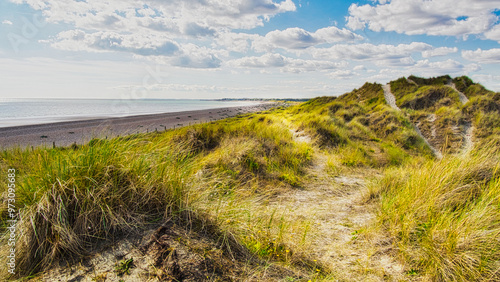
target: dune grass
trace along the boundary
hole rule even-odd
[[[405,95],[410,94],[414,92],[418,89],[419,86],[409,82],[408,81],[405,77],[403,77],[396,80],[390,82],[390,84],[391,90],[395,97],[397,102],[400,99],[405,97]]]
[[[381,203],[380,223],[382,228],[391,234],[395,244],[406,262],[411,266],[411,272],[432,281],[494,281],[500,278],[499,266],[500,252],[500,219],[499,215],[500,199],[500,156],[489,148],[471,153],[468,157],[449,156],[438,162],[433,161],[410,163],[401,167],[389,169],[381,180],[372,186],[372,197],[379,196]]]
[[[92,142],[75,150],[69,149],[47,149],[2,151],[2,163],[4,167],[14,168],[19,172],[16,204],[19,208],[20,221],[18,222],[19,238],[16,244],[18,269],[21,274],[26,275],[46,269],[56,260],[64,256],[72,257],[84,254],[100,239],[109,238],[122,232],[133,230],[150,222],[158,221],[165,216],[188,208],[191,199],[186,187],[193,165],[193,157],[183,144],[162,146],[162,140],[156,140],[142,136],[132,136],[125,139],[103,140]]]
[[[416,101],[437,93],[442,104],[430,104],[421,109],[392,110],[385,102],[381,84],[369,83],[340,97],[320,97],[298,105],[191,126],[160,133],[139,134],[108,140],[95,139],[86,145],[61,148],[10,149],[0,152],[0,169],[16,168],[16,202],[20,215],[18,226],[20,236],[16,245],[18,278],[45,271],[60,259],[77,258],[92,251],[99,243],[132,232],[138,232],[168,219],[179,218],[188,226],[195,224],[209,224],[217,227],[218,240],[229,248],[241,248],[268,264],[277,264],[301,273],[301,277],[316,281],[342,279],[341,274],[332,270],[327,262],[317,260],[310,235],[314,232],[309,216],[314,215],[314,207],[304,217],[291,217],[291,207],[276,204],[282,194],[305,190],[315,177],[306,174],[321,154],[326,156],[326,169],[333,177],[349,171],[370,175],[369,194],[366,198],[377,201],[379,210],[378,222],[365,230],[388,234],[406,266],[407,276],[436,281],[499,280],[500,220],[498,216],[500,201],[499,140],[498,93],[482,94],[480,87],[463,78],[460,87],[477,92],[467,105],[459,106],[457,94],[450,88],[441,85],[446,77],[416,82],[433,85],[417,86],[403,78],[391,83],[397,98],[406,101]],[[465,119],[471,119],[476,127],[475,141],[485,148],[464,156],[447,156],[439,162],[434,159],[432,153],[415,131],[410,118],[425,119],[430,113],[435,114],[438,127],[448,128],[459,125]],[[0,252],[4,258],[8,252],[6,226],[7,206],[3,201],[0,207],[3,236]],[[8,191],[5,179],[0,182],[0,192]]]
[[[315,137],[316,145],[323,149],[332,150],[341,157],[341,163],[348,166],[359,167],[382,167],[401,164],[403,160],[411,156],[431,157],[432,153],[415,131],[409,120],[405,115],[390,108],[385,102],[381,85],[377,84],[366,83],[363,87],[354,90],[335,99],[329,99],[323,98],[315,99],[289,110],[293,116],[292,120],[300,129]]]
[[[136,232],[165,219],[189,214],[215,222],[225,235],[234,234],[241,245],[257,256],[291,264],[294,256],[303,256],[299,251],[305,239],[295,240],[293,249],[280,240],[288,232],[308,234],[298,229],[307,228],[306,224],[294,225],[266,210],[256,209],[256,204],[284,189],[292,189],[300,186],[304,168],[311,160],[312,150],[309,145],[292,141],[290,131],[279,119],[268,113],[250,115],[217,122],[192,126],[164,133],[139,134],[110,140],[93,140],[87,145],[69,148],[14,149],[1,152],[1,169],[14,168],[18,170],[16,204],[19,208],[20,220],[17,226],[20,236],[16,244],[17,269],[21,276],[30,275],[48,269],[59,259],[76,258],[88,253],[100,242],[128,232]],[[7,205],[2,203],[2,222],[5,227]],[[7,191],[7,183],[2,181],[0,188],[2,192]],[[4,241],[2,253],[9,252]],[[317,267],[311,263],[304,266],[311,268]],[[236,223],[247,222],[247,227]],[[302,263],[308,259],[299,259]]]
[[[434,110],[442,106],[459,105],[460,101],[458,95],[458,93],[449,87],[443,86],[422,86],[415,91],[409,94],[406,94],[405,96],[398,100],[398,105],[403,108],[407,108],[415,110],[423,110],[421,109]]]
[[[421,85],[443,85],[447,83],[453,79],[448,75],[440,76],[436,77],[426,78],[419,77],[412,75],[411,75],[407,78],[415,82],[416,84]]]

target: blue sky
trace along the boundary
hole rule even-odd
[[[454,76],[467,75],[495,91],[500,91],[500,0],[393,0],[365,1],[243,0],[109,0],[0,0],[0,98],[147,98],[310,97],[342,94],[360,86],[366,81],[383,83],[412,74],[425,77],[447,74]]]

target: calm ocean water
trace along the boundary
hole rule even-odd
[[[161,113],[208,109],[221,107],[242,106],[256,104],[256,102],[244,101],[226,101],[159,99],[137,100],[83,100],[61,99],[6,99],[0,101],[0,127],[35,124],[106,117],[117,117]]]

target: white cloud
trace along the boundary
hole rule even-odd
[[[81,30],[71,30],[59,33],[55,39],[41,42],[49,43],[55,48],[63,50],[74,51],[99,52],[122,52],[131,53],[138,57],[151,57],[150,60],[160,63],[189,68],[218,68],[221,64],[220,56],[227,56],[227,50],[215,50],[205,47],[196,45],[191,43],[181,44],[159,33],[142,34],[121,34],[109,31],[103,32],[97,32],[88,34]]]
[[[411,62],[411,54],[417,52],[421,52],[434,49],[431,45],[420,42],[414,42],[410,44],[389,45],[385,44],[376,45],[367,43],[351,45],[342,44],[334,45],[328,48],[315,48],[311,49],[311,53],[315,58],[322,59],[336,60],[339,59],[350,59],[360,61],[370,61],[383,63],[396,64],[396,65],[403,64],[405,65]]]
[[[3,19],[2,24],[8,25],[12,25],[14,24],[10,21],[8,20],[4,20]]]
[[[196,93],[203,92],[220,93],[218,92],[231,93],[246,93],[258,91],[263,89],[260,87],[232,87],[216,85],[194,84],[166,83],[168,84],[153,84],[148,86],[147,89],[149,91],[158,91],[181,92]],[[140,89],[145,87],[138,85],[121,85],[109,88],[112,89],[127,90]]]
[[[398,67],[411,66],[415,64],[416,63],[414,59],[412,57],[408,56],[408,57],[399,58],[395,58],[381,59],[374,62],[376,65],[381,66],[389,66]]]
[[[179,52],[179,44],[160,34],[122,34],[110,31],[96,32],[89,34],[82,30],[70,30],[61,32],[52,40],[41,42],[48,43],[55,48],[63,50],[97,52],[115,51],[128,52],[143,56],[158,55],[171,56]]]
[[[425,68],[440,69],[444,69],[449,70],[452,72],[456,72],[456,70],[461,70],[464,66],[460,63],[454,60],[448,59],[449,60],[435,62],[431,62],[428,60],[421,60],[416,63],[415,67],[418,68]]]
[[[282,71],[296,73],[307,71],[314,71],[334,69],[345,67],[348,65],[346,61],[340,61],[336,62],[315,60],[308,60],[291,58],[283,56],[279,54],[268,53],[258,57],[254,56],[231,60],[227,64],[232,67],[249,68],[280,68]]]
[[[500,82],[500,75],[482,74],[474,74],[476,75],[472,75],[472,78],[479,80],[483,80],[482,81],[486,80],[491,81],[495,81]]]
[[[412,74],[411,71],[410,71],[403,69],[382,69],[377,73],[373,75],[372,75],[367,78],[367,81],[376,81],[382,83],[386,83],[396,78],[404,76],[408,76]],[[378,71],[373,70],[371,71],[368,72],[370,73],[374,73]]]
[[[485,38],[497,41],[499,44],[500,42],[500,24],[495,26],[488,31],[484,33],[485,37]]]
[[[377,33],[371,31],[359,32],[333,26],[310,30],[298,27],[291,22],[280,30],[274,30],[271,22],[268,28],[272,31],[262,35],[257,34],[261,29],[253,29],[265,24],[277,14],[296,10],[294,0],[111,0],[107,1],[91,0],[64,1],[60,0],[9,0],[16,3],[26,3],[43,14],[43,19],[52,28],[39,33],[35,39],[59,50],[81,52],[75,57],[101,59],[112,55],[113,60],[129,63],[134,66],[142,64],[157,64],[171,71],[168,83],[155,85],[154,89],[168,96],[178,92],[236,93],[239,88],[241,93],[265,89],[275,91],[258,95],[273,95],[277,93],[302,93],[323,95],[334,92],[339,93],[338,85],[357,87],[369,76],[392,79],[412,73],[426,77],[443,74],[461,74],[479,71],[483,63],[500,63],[499,49],[462,51],[462,58],[450,60],[459,56],[459,49],[451,45],[453,40],[447,41],[448,47],[435,47],[428,43],[418,42],[397,45],[392,43],[407,40],[396,37],[387,39],[386,44],[370,44],[368,40]],[[500,27],[493,24],[497,19],[491,12],[492,0],[458,1],[442,0],[371,0],[369,5],[352,5],[346,18],[349,28],[394,31],[407,34],[470,35],[500,41]],[[112,86],[133,84],[134,75],[113,81]],[[298,79],[302,84],[277,83],[280,78],[289,82],[289,78]],[[55,31],[61,31],[49,39],[42,37]],[[105,77],[110,68],[95,72]],[[124,87],[112,91],[126,91]],[[50,52],[55,56],[62,53]]]
[[[458,75],[476,71],[480,70],[480,67],[478,65],[474,64],[465,65],[457,61],[449,59],[442,61],[431,62],[428,59],[419,61],[413,66],[407,69],[411,71],[411,73],[425,77],[443,75],[447,74],[454,75]]]
[[[218,28],[227,30],[236,29],[250,29],[262,25],[272,17],[280,13],[294,11],[296,8],[292,0],[285,0],[277,2],[270,0],[237,0],[233,1],[199,0],[172,0],[168,1],[146,0],[112,0],[104,2],[99,0],[69,1],[47,0],[43,2],[30,0],[10,0],[16,3],[27,3],[35,9],[42,11],[48,22],[63,22],[73,24],[76,28],[106,30],[124,30],[131,32],[146,29],[161,30],[167,32],[178,33],[188,36],[200,36],[213,35]]]
[[[488,89],[490,89],[494,91],[499,91],[500,89],[500,75],[482,74],[475,74],[470,77],[476,82],[480,83],[486,87]]]
[[[200,47],[194,44],[189,44],[182,45],[182,55],[177,56],[167,59],[171,65],[189,68],[219,68],[222,62],[219,57],[222,54],[226,52],[224,51],[217,52],[208,48],[204,47]]]
[[[466,50],[462,51],[462,57],[468,60],[487,64],[496,64],[500,63],[500,49],[498,48],[491,49],[487,50],[483,50],[479,48],[478,49],[474,51],[470,50]]]
[[[221,64],[220,54],[227,56],[229,51],[246,52],[250,45],[250,41],[260,37],[258,36],[231,33],[232,29],[250,29],[260,26],[277,14],[296,10],[293,0],[241,0],[229,1],[207,0],[172,0],[168,1],[148,0],[112,0],[104,2],[98,0],[70,1],[46,0],[42,2],[31,0],[10,0],[16,3],[26,3],[35,9],[42,11],[46,22],[63,24],[61,26],[72,26],[73,30],[62,31],[49,40],[40,40],[40,42],[48,43],[54,48],[70,51],[105,52],[123,52],[141,56],[164,56],[168,58],[153,58],[176,66],[194,68],[218,68]],[[235,45],[233,39],[237,41]]]
[[[363,65],[358,65],[354,67],[353,70],[358,71],[363,70],[367,70],[365,66]]]
[[[366,25],[367,24],[358,17],[350,16],[349,16],[345,18],[347,22],[346,26],[353,30],[357,30],[364,29]]]
[[[213,28],[206,25],[201,25],[197,23],[193,22],[189,22],[185,24],[184,24],[182,28],[182,30],[183,34],[194,37],[200,37],[213,36],[216,34],[216,30]]]
[[[303,49],[308,47],[313,46],[319,43],[319,39],[314,37],[312,34],[300,28],[294,27],[296,28],[289,28],[283,31],[277,30],[270,32],[265,36],[264,40],[264,44],[268,45],[270,50],[278,47],[292,49]],[[262,47],[257,49],[263,49]]]
[[[480,65],[474,64],[467,64],[465,65],[457,61],[449,59],[441,61],[431,61],[427,59],[417,61],[411,66],[395,68],[383,68],[373,75],[367,78],[370,81],[376,81],[384,83],[403,76],[415,75],[423,77],[427,77],[444,75],[448,74],[453,76],[468,75],[481,69]]]
[[[240,33],[236,33],[229,32],[225,33],[221,33],[215,38],[215,42],[220,46],[224,48],[229,51],[244,53],[248,51],[252,45],[252,41],[257,40],[262,37],[256,34]]]
[[[420,42],[411,42],[413,43],[394,45],[382,44],[376,45],[368,43],[356,44],[339,44],[324,48],[312,48],[308,49],[309,53],[316,59],[329,60],[339,60],[339,59],[371,62],[378,66],[387,67],[409,67],[418,63],[414,60],[414,56],[420,53],[424,58],[428,58],[447,55],[458,51],[458,48],[440,47],[436,48],[426,43]]]
[[[331,25],[330,27],[319,29],[314,32],[309,32],[303,29],[297,27],[280,30],[271,31],[264,36],[257,39],[252,43],[253,48],[259,52],[268,51],[279,48],[288,49],[303,49],[320,44],[325,43],[350,42],[363,39],[364,38],[346,29],[340,29]]]
[[[438,56],[445,56],[451,53],[456,53],[458,50],[458,48],[454,47],[453,48],[445,47],[440,47],[431,50],[427,50],[422,52],[422,56],[425,58],[428,58]]]
[[[352,32],[344,28],[342,29],[332,26],[324,28],[322,28],[317,30],[313,35],[314,36],[327,43],[346,42],[358,40],[362,40],[364,38],[363,37]]]
[[[390,1],[381,1],[377,4],[372,5],[368,4],[359,6],[353,3],[349,8],[349,15],[347,18],[347,26],[353,30],[362,29],[366,26],[373,31],[392,31],[414,35],[418,34],[437,35],[460,36],[464,37],[474,34],[481,34],[488,31],[494,26],[499,18],[492,12],[499,8],[499,2],[495,0],[472,1],[468,0],[394,0]]]
[[[256,68],[279,67],[285,67],[285,57],[279,54],[273,54],[269,53],[259,57],[245,57],[238,59],[233,60],[227,63],[233,66],[243,67]]]
[[[482,70],[482,67],[480,65],[476,64],[467,64],[466,66],[465,64],[464,71],[468,73],[471,72],[476,72]]]
[[[350,78],[354,76],[357,76],[358,74],[350,70],[336,70],[336,71],[329,73],[328,76],[334,79],[345,79]]]

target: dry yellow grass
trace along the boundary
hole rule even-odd
[[[363,87],[338,98],[322,97],[303,104],[160,133],[143,134],[108,140],[94,140],[85,146],[70,148],[1,151],[1,169],[15,168],[18,172],[17,205],[20,209],[18,250],[20,278],[45,271],[58,260],[87,254],[97,244],[124,232],[137,231],[160,222],[176,220],[198,232],[213,230],[217,236],[208,238],[229,260],[232,250],[249,254],[248,265],[235,272],[240,280],[331,281],[436,280],[461,281],[499,279],[499,218],[500,194],[498,142],[484,131],[487,148],[462,156],[447,156],[441,161],[434,160],[429,149],[416,133],[405,114],[391,110],[384,102],[382,85],[366,83]],[[476,99],[460,110],[475,117],[476,124],[487,123],[492,133],[498,131],[495,111],[484,111],[481,103],[489,105],[496,99]],[[6,255],[6,203],[1,206],[4,237],[0,250]],[[400,81],[406,92],[417,86]],[[0,181],[0,192],[5,193],[8,182]],[[280,275],[271,277],[267,274],[270,266]]]

